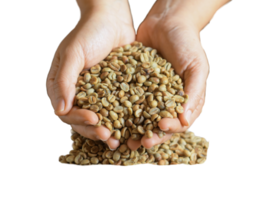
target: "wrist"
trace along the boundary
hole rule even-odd
[[[157,21],[161,21],[161,23],[167,23],[171,24],[173,22],[182,24],[183,23],[193,27],[193,29],[199,32],[208,24],[217,10],[226,3],[231,0],[195,0],[197,1],[191,0],[157,0],[147,17],[154,17]]]
[[[113,10],[118,9],[119,9],[122,7],[129,6],[128,4],[128,0],[77,0],[77,2],[81,12],[81,17],[83,17],[90,14],[90,13],[101,12],[111,9]]]

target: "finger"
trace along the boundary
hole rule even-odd
[[[70,49],[67,49],[61,56],[59,66],[56,75],[55,79],[50,89],[53,91],[51,96],[50,96],[55,112],[58,116],[66,115],[72,107],[75,94],[75,87],[78,76],[81,70],[83,69],[84,65],[84,59],[82,59],[82,55]]]
[[[192,125],[194,121],[198,118],[202,111],[205,101],[205,94],[204,92],[200,100],[198,105],[192,114],[191,119],[191,121],[190,125]]]
[[[193,113],[199,104],[202,98],[203,94],[204,92],[205,94],[205,87],[206,89],[205,81],[201,81],[204,79],[204,74],[196,70],[195,72],[193,71],[189,71],[190,74],[188,74],[189,78],[185,79],[188,81],[185,81],[185,87],[184,91],[189,97],[188,102],[182,105],[183,107],[184,112],[180,114],[178,114],[178,118],[179,118],[182,124],[183,125],[188,127],[191,122],[191,117]]]
[[[129,138],[127,142],[127,146],[132,150],[134,151],[138,149],[141,145],[141,142],[140,141],[136,141],[131,138]]]
[[[144,137],[141,139],[141,145],[148,149],[158,144],[164,143],[165,142],[170,139],[173,133],[180,132],[185,132],[188,128],[188,126],[183,127],[178,119],[164,118],[158,124],[161,130],[167,130],[166,133],[166,135],[161,138],[159,138],[158,134],[154,133],[152,138],[148,138]],[[200,101],[200,102],[196,109],[195,109],[191,118],[191,123],[193,123],[197,117],[201,114],[202,108],[204,104],[204,101]],[[201,99],[206,99],[204,98],[203,98]]]
[[[203,66],[197,66],[195,63],[193,67],[188,67],[184,74],[184,83],[185,87],[184,88],[185,94],[188,94],[189,98],[188,102],[187,103],[183,105],[184,111],[183,113],[179,115],[179,118],[183,126],[189,126],[191,123],[191,118],[192,114],[195,110],[199,104],[202,96],[205,91],[206,87],[206,82],[208,75],[208,67],[206,62],[204,63],[205,64],[201,63],[198,65],[205,65]]]
[[[56,51],[53,56],[49,70],[46,78],[45,85],[46,91],[48,96],[53,110],[54,110],[54,106],[53,108],[55,97],[54,87],[54,82],[59,66],[60,60],[59,53]]]
[[[171,138],[172,134],[173,133],[169,133],[164,136],[161,138],[159,138],[158,134],[154,133],[152,138],[148,138],[144,137],[141,139],[141,145],[148,149],[149,149],[158,144],[159,144],[163,143]]]
[[[188,127],[192,124],[201,113],[205,100],[205,93],[203,93],[198,104],[196,108],[193,112],[191,116],[189,126],[182,126],[182,125],[179,119],[177,118],[171,119],[173,118],[163,118],[158,124],[159,128],[167,133],[173,133],[182,132],[186,131]]]
[[[187,126],[190,124],[191,118],[193,112],[196,108],[200,100],[200,98],[206,87],[206,81],[208,76],[209,70],[209,66],[206,55],[204,51],[201,47],[200,41],[198,39],[198,34],[191,29],[183,29],[183,31],[179,31],[180,29],[176,28],[165,35],[168,37],[163,37],[162,41],[166,46],[168,48],[162,48],[158,47],[158,49],[165,58],[170,62],[177,73],[181,76],[184,81],[184,89],[185,93],[189,95],[189,101],[184,105],[184,110],[183,114],[179,115],[180,120],[183,126]]]
[[[119,140],[114,139],[116,138],[110,137],[111,135],[110,131],[106,128],[102,126],[98,127],[92,126],[85,126],[75,125],[71,125],[73,130],[74,130],[83,136],[90,139],[95,140],[101,140],[105,142],[111,150],[115,150],[120,144]]]
[[[81,135],[86,138],[88,138],[92,140],[99,140],[99,137],[98,139],[96,133],[92,130],[90,130],[90,126],[86,127],[88,126],[75,125],[71,125],[72,129]]]
[[[97,115],[93,112],[89,110],[84,109],[80,109],[79,107],[74,106],[69,112],[69,113],[63,116],[60,116],[60,119],[64,122],[68,124],[81,125],[85,126],[88,125],[93,125],[97,124],[99,120]]]
[[[179,119],[177,118],[163,118],[158,124],[159,128],[163,131],[167,133],[174,133],[183,131],[186,128],[182,126]]]
[[[158,125],[162,131],[163,129],[166,133],[166,135],[161,138],[155,133],[154,133],[152,138],[148,138],[144,137],[141,139],[141,145],[148,149],[154,146],[155,145],[163,143],[170,139],[172,135],[172,133],[180,132],[184,132],[188,129],[188,125],[183,127],[178,119],[164,118],[158,124]],[[197,107],[194,111],[191,117],[191,124],[194,122],[197,117],[201,114],[202,108],[204,104],[204,101],[200,101],[199,105]],[[203,97],[200,99],[205,99],[203,93]]]
[[[96,127],[94,126],[87,126],[75,125],[71,125],[73,130],[74,130],[83,136],[87,138],[89,138],[93,140],[99,140],[106,141],[110,138],[111,134],[109,130],[103,126]]]
[[[109,138],[108,139],[106,142],[108,146],[110,149],[111,151],[112,149],[112,151],[116,149],[120,144],[119,140],[115,139],[113,136]]]

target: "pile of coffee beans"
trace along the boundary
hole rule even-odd
[[[163,118],[177,118],[179,113],[183,112],[182,104],[188,101],[188,96],[184,93],[182,80],[179,75],[175,74],[174,70],[169,62],[158,55],[156,50],[149,47],[145,47],[139,42],[135,42],[115,49],[102,61],[88,70],[83,71],[77,79],[75,105],[84,109],[88,109],[96,113],[99,118],[99,122],[96,126],[106,126],[111,132],[111,134],[123,144],[130,137],[134,140],[140,140],[144,134],[148,138],[153,137],[153,133],[157,133],[161,138],[166,134],[158,128],[158,122]]]
[[[82,165],[95,164],[131,165],[135,164],[148,163],[161,165],[178,164],[182,163],[189,164],[203,163],[206,159],[208,146],[208,142],[203,138],[197,137],[191,132],[173,134],[172,138],[166,142],[148,149],[141,147],[136,151],[132,151],[127,147],[126,143],[128,139],[139,140],[143,137],[152,138],[153,134],[157,134],[161,139],[166,133],[160,130],[157,123],[163,118],[177,118],[179,113],[183,113],[183,109],[182,105],[188,101],[188,96],[183,89],[183,82],[179,75],[175,74],[174,70],[169,62],[162,58],[154,48],[144,46],[139,42],[132,42],[134,43],[113,49],[111,53],[102,61],[88,70],[86,69],[80,73],[76,86],[76,96],[74,105],[78,106],[83,109],[87,109],[96,113],[99,119],[97,126],[104,126],[110,130],[112,137],[120,141],[120,145],[115,151],[111,151],[105,143],[101,141],[95,141],[85,138],[72,130],[73,149],[68,155],[59,157],[60,162],[65,163],[73,163]]]

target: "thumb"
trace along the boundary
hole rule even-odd
[[[186,70],[184,74],[184,81],[185,79],[184,85],[185,83],[184,91],[189,97],[189,98],[188,102],[183,105],[184,111],[183,113],[179,115],[179,118],[183,126],[190,126],[191,124],[192,115],[203,99],[205,90],[206,88],[206,82],[208,74],[208,67],[198,66]]]
[[[50,89],[51,90],[50,95],[51,101],[55,111],[55,114],[59,116],[66,115],[71,109],[73,105],[75,93],[76,88],[75,87],[79,73],[83,69],[84,65],[84,60],[81,55],[70,49],[66,49],[64,53],[60,56],[60,60],[58,68],[52,85]],[[53,69],[56,66],[52,66]]]

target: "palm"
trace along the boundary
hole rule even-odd
[[[180,132],[185,131],[194,121],[200,114],[204,102],[206,82],[206,78],[208,74],[208,64],[206,56],[201,46],[198,34],[188,27],[178,25],[167,27],[164,25],[159,25],[153,26],[156,22],[152,19],[146,19],[140,26],[137,33],[137,40],[141,42],[146,46],[152,47],[158,50],[158,52],[172,64],[175,71],[183,79],[185,87],[184,88],[185,92],[191,97],[188,103],[184,105],[184,110],[192,109],[193,111],[190,122],[187,122],[186,117],[186,113],[180,114],[179,118],[173,119],[166,118],[161,120],[159,123],[159,127],[163,130],[167,130],[166,133]],[[149,148],[156,144],[161,143],[170,138],[171,134],[167,134],[164,138],[160,139],[156,134],[153,139],[142,138],[141,143],[135,142],[130,140],[127,144],[134,149],[141,145],[141,144],[147,148]],[[197,104],[193,102],[199,102]]]
[[[106,17],[107,18],[102,17],[97,23],[96,18],[89,21],[89,27],[91,27],[90,31],[86,32],[87,36],[79,37],[79,41],[81,45],[84,57],[85,64],[84,68],[88,68],[96,64],[102,60],[110,53],[113,48],[127,44],[133,42],[135,38],[135,34],[134,29],[131,22],[120,21],[116,23],[115,19],[110,14],[110,20]],[[72,128],[79,133],[92,139],[100,139],[107,140],[107,142],[111,148],[115,148],[119,145],[119,141],[115,140],[114,138],[110,137],[110,133],[108,129],[103,126],[99,127],[87,126],[78,126],[72,125]],[[85,116],[88,115],[88,119],[92,117],[92,122],[93,124],[97,123],[96,113],[89,111],[85,111]],[[110,26],[105,25],[107,21],[111,21]],[[89,37],[92,40],[88,40]]]
[[[157,30],[149,30],[147,23],[150,23],[145,21],[146,22],[142,23],[138,30],[137,36],[137,40],[141,41],[147,46],[151,46],[157,49],[159,53],[161,53],[163,57],[165,57],[168,61],[172,63],[175,70],[177,74],[178,74],[185,79],[185,74],[189,70],[195,65],[198,65],[206,60],[206,58],[200,43],[198,39],[195,34],[190,33],[191,30],[185,27],[177,26],[169,28],[160,29],[156,31]]]
[[[56,113],[63,122],[70,124],[75,131],[88,138],[106,140],[111,148],[115,148],[119,145],[118,141],[111,138],[109,130],[102,126],[98,127],[88,125],[95,125],[98,121],[97,115],[92,111],[80,109],[76,106],[72,107],[75,94],[75,85],[77,81],[78,74],[85,68],[89,68],[104,59],[110,52],[113,48],[133,42],[135,38],[135,32],[133,27],[131,15],[124,10],[116,13],[122,16],[120,20],[112,9],[106,9],[102,12],[95,13],[90,13],[80,20],[78,24],[72,32],[65,38],[57,49],[47,81],[47,85],[48,93],[51,99],[58,99],[61,95],[65,99],[66,107],[63,111]],[[52,100],[53,108],[57,107],[56,102]]]
[[[103,14],[97,14],[97,16],[90,18],[87,23],[83,24],[79,22],[77,26],[64,40],[61,44],[58,50],[63,51],[67,49],[65,48],[70,48],[70,51],[74,52],[80,52],[77,54],[81,55],[80,59],[84,62],[84,66],[88,68],[96,64],[106,57],[113,48],[127,44],[133,42],[135,38],[135,34],[133,26],[131,21],[116,20],[111,15],[107,17]],[[109,25],[106,24],[109,23]]]
[[[152,30],[148,30],[150,26],[148,24],[152,22],[146,19],[141,25],[138,30],[137,39],[141,41],[146,45],[150,45],[155,48],[172,64],[175,71],[183,80],[186,87],[184,88],[186,93],[187,93],[193,98],[201,99],[202,98],[204,99],[205,94],[198,95],[197,89],[205,89],[206,85],[206,80],[205,76],[208,76],[208,62],[204,51],[200,43],[199,36],[193,29],[187,26],[180,24],[174,25],[169,27],[165,25],[164,26],[156,27]],[[182,123],[185,124],[185,119],[184,121],[181,114],[180,118]],[[197,81],[201,79],[201,83]],[[195,101],[195,99],[191,99],[191,101]],[[194,93],[197,96],[193,96]],[[193,87],[193,85],[197,87]]]

